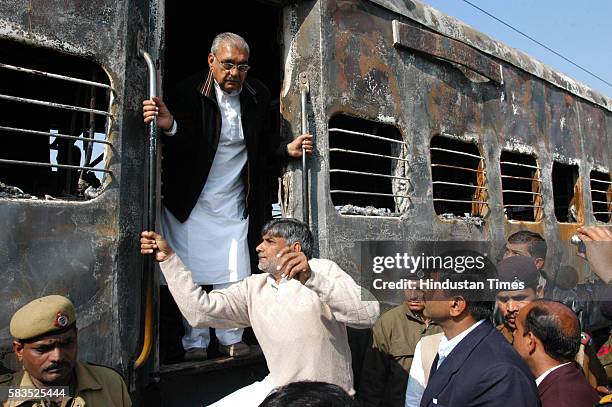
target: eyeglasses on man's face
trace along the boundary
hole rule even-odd
[[[235,64],[231,62],[223,62],[221,61],[213,54],[215,58],[223,68],[224,70],[229,71],[233,70],[235,68],[241,72],[246,72],[250,69],[250,65],[246,64]]]

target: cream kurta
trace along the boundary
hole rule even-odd
[[[246,145],[242,128],[239,91],[229,94],[221,90],[215,81],[216,96],[222,119],[222,125],[218,147],[205,185],[196,204],[187,220],[181,224],[166,208],[162,210],[162,232],[170,244],[192,272],[194,281],[198,284],[221,284],[239,281],[250,275],[250,263],[247,237],[248,231],[248,218],[245,214],[245,187],[240,175],[247,162]]]
[[[160,264],[170,291],[183,315],[193,327],[207,326],[223,328],[252,326],[266,360],[274,387],[301,380],[323,381],[339,385],[349,393],[354,394],[350,351],[345,327],[370,328],[378,318],[379,306],[377,301],[361,301],[361,288],[350,276],[329,260],[317,259],[310,260],[311,276],[305,285],[294,279],[277,286],[267,273],[253,275],[227,289],[215,290],[208,294],[193,282],[190,272],[175,254]]]

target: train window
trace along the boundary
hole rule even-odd
[[[26,45],[12,41],[0,40],[0,109],[3,113],[0,117],[0,138],[2,145],[0,152],[0,198],[34,198],[79,200],[93,198],[101,192],[105,174],[111,173],[105,166],[105,152],[110,150],[111,143],[107,140],[113,91],[109,84],[109,77],[100,66],[86,59],[46,49]]]
[[[542,185],[540,177],[540,170],[535,156],[506,151],[502,151],[500,158],[500,169],[502,184],[503,203],[504,213],[507,219],[511,220],[526,221],[540,221],[543,216]]]
[[[455,139],[442,136],[434,136],[431,141],[430,148],[432,170],[433,196],[435,213],[444,217],[478,217],[483,218],[488,212],[485,162],[477,146],[473,143],[465,142]]]
[[[555,215],[558,222],[578,222],[578,203],[576,200],[575,191],[577,187],[578,175],[578,165],[568,165],[557,162],[553,162],[552,177]]]
[[[612,183],[609,173],[595,171],[591,171],[590,176],[590,181],[592,204],[593,213],[596,220],[602,222],[609,223],[612,217]]]
[[[399,131],[393,126],[372,121],[337,114],[329,121],[330,171],[330,190],[332,202],[339,212],[346,215],[398,216],[410,207],[410,199],[408,195],[410,181],[407,175],[408,170],[407,149]]]

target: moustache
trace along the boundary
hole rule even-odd
[[[47,372],[53,370],[65,369],[69,365],[66,363],[53,363],[47,367],[43,369],[43,372]]]

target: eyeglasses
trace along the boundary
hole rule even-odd
[[[229,71],[233,70],[235,68],[239,70],[241,72],[246,72],[251,68],[250,65],[246,64],[236,64],[229,62],[222,62],[213,54],[215,58],[223,68],[224,70]]]

